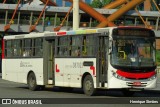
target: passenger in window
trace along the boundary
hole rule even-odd
[[[62,51],[59,51],[59,55],[61,56],[62,55]]]
[[[75,51],[75,55],[78,56],[80,56],[80,47],[78,47]]]
[[[13,49],[14,55],[15,56],[17,56],[18,55],[17,50],[16,48]]]
[[[23,52],[23,57],[26,57],[27,55],[26,51]]]
[[[13,47],[13,52],[14,56],[18,56],[18,52],[17,47],[15,44]]]
[[[32,53],[30,49],[28,49],[23,52],[23,57],[27,57],[31,56]]]
[[[41,47],[38,52],[38,55],[36,56],[42,56],[42,53],[43,51]]]
[[[66,46],[64,49],[64,55],[67,56],[68,54],[68,50]]]
[[[29,52],[29,56],[32,56],[32,50],[30,48]]]

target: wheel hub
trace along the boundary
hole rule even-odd
[[[30,82],[30,86],[33,87],[35,83],[35,79],[32,77],[31,76]]]
[[[92,85],[91,81],[88,80],[85,85],[86,89],[86,90],[90,91],[92,89]]]

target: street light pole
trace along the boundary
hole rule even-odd
[[[73,30],[77,30],[79,27],[79,0],[73,0]]]

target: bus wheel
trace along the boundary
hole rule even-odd
[[[39,87],[36,82],[36,78],[34,73],[30,73],[28,77],[28,81],[27,79],[28,83],[29,89],[33,91],[37,90]]]
[[[135,93],[135,91],[123,90],[122,92],[125,97],[130,97],[134,95]]]
[[[83,90],[85,94],[91,96],[95,94],[96,89],[94,87],[93,80],[91,76],[92,75],[88,75],[84,78],[83,85]]]

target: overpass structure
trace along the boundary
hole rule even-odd
[[[25,4],[23,5],[19,5],[18,10],[15,15],[14,21],[12,23],[9,30],[7,30],[7,32],[16,33],[27,33],[31,32],[29,30],[30,26],[34,24],[36,21],[39,15],[43,9],[44,7],[44,5],[35,5],[37,6]],[[58,7],[50,6],[51,5],[47,6],[42,17],[37,25],[35,32],[53,31],[53,28],[59,25],[65,16],[69,9],[69,7]],[[123,21],[123,25],[126,25],[143,26],[144,28],[144,25],[140,18],[139,17],[138,13],[134,10],[131,10],[127,12],[122,16],[114,21],[115,24],[119,24],[120,26],[122,23],[121,22]],[[0,4],[0,10],[1,14],[0,19],[0,32],[5,32],[4,28],[9,22],[16,7],[16,4]],[[160,13],[157,11],[140,11],[140,13],[145,19],[148,24],[157,32],[159,32],[160,30]],[[97,22],[95,19],[86,13],[82,11],[80,11],[80,27],[96,27],[98,23]],[[118,10],[116,9],[95,9],[96,11],[105,16],[108,16],[116,12]],[[67,17],[67,19],[62,29],[72,29],[72,20],[73,20],[72,16],[72,12],[71,12],[69,17]]]
[[[49,2],[45,9],[43,14],[38,23],[36,23],[43,9],[44,9],[44,5],[38,5],[42,2],[45,4],[47,0],[39,0],[41,1],[36,0],[38,1],[37,5],[20,4],[17,9],[17,12],[15,12],[15,8],[17,7],[17,4],[0,4],[0,14],[1,12],[0,19],[0,33],[5,33],[3,34],[11,33],[9,34],[20,33],[28,33],[32,31],[30,29],[32,25],[36,24],[36,30],[32,30],[35,32],[53,31],[56,27],[60,25],[66,14],[70,9],[70,7],[59,7],[53,2]],[[149,26],[151,26],[154,31],[155,31],[156,35],[160,38],[160,12],[156,11],[142,11],[136,12],[136,10],[132,10],[128,9],[129,11],[126,12],[115,20],[110,22],[114,22],[114,24],[121,26],[121,25],[130,26],[139,26],[146,27],[143,22],[139,16],[140,13]],[[101,9],[94,9],[100,14],[95,14],[89,15],[88,11],[87,11],[86,7],[83,6],[86,4],[81,3],[83,4],[79,7],[83,10],[80,11],[80,27],[89,28],[95,27],[99,24],[99,20],[103,24],[103,20],[107,20],[109,19],[102,17],[104,16],[108,17],[112,15],[119,10],[117,9],[113,9],[115,8],[115,4],[114,3]],[[61,30],[65,30],[72,29],[73,19],[72,15],[72,11],[71,11]],[[128,0],[114,0],[119,2],[119,5],[124,3]],[[8,30],[4,30],[5,26],[9,24],[10,22],[11,24]],[[13,15],[14,12],[15,14],[14,20],[11,20]],[[74,1],[72,0],[67,0],[72,2]],[[94,11],[93,11],[89,13],[96,12]],[[99,15],[104,15],[100,17]],[[143,0],[138,0],[141,1],[145,1]],[[157,42],[158,45],[160,42]]]

